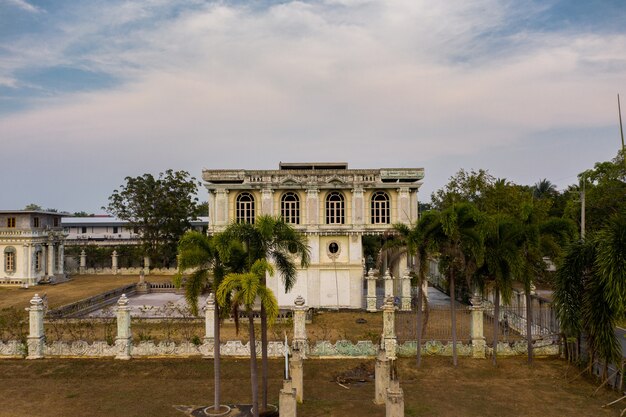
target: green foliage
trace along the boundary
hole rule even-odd
[[[200,214],[198,200],[195,196],[197,192],[197,181],[185,171],[177,171],[167,170],[156,178],[150,174],[137,177],[126,177],[124,184],[109,197],[109,204],[104,209],[121,219],[129,222],[130,227],[137,227],[140,235],[144,252],[157,264],[168,266],[175,261],[177,245],[178,241],[185,231],[191,228],[191,220],[197,218]]]
[[[43,209],[40,205],[32,203],[30,203],[24,207],[24,210],[29,211],[42,211]]]
[[[442,210],[460,202],[469,202],[478,204],[483,197],[485,190],[495,182],[495,178],[487,171],[482,169],[468,172],[462,169],[455,174],[443,188],[431,194],[432,206],[438,210]]]

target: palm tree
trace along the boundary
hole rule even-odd
[[[488,218],[484,224],[484,262],[477,272],[477,276],[492,283],[495,289],[493,332],[493,365],[497,366],[497,351],[499,330],[500,308],[500,296],[508,304],[511,298],[513,278],[518,275],[522,263],[521,248],[523,241],[523,230],[520,224],[509,217],[504,215],[493,215]]]
[[[275,265],[281,277],[286,292],[290,291],[295,283],[297,276],[297,268],[294,259],[299,256],[301,268],[310,264],[310,250],[305,236],[294,229],[291,225],[286,223],[283,219],[265,215],[256,217],[254,224],[246,223],[231,223],[220,235],[217,246],[224,257],[228,258],[229,246],[233,241],[242,242],[246,255],[243,261],[248,269],[258,260],[265,260]],[[268,369],[267,344],[267,314],[265,310],[265,306],[261,303],[261,336],[262,358],[262,404],[264,411],[267,407],[267,391]],[[265,276],[262,276],[262,284],[266,285]]]
[[[554,197],[557,193],[556,186],[547,179],[544,178],[535,184],[532,188],[533,196],[538,199],[542,199]]]
[[[463,273],[468,282],[478,267],[482,264],[482,237],[480,232],[481,214],[472,203],[463,202],[452,206],[441,212],[433,212],[428,231],[423,236],[432,247],[436,247],[439,253],[440,267],[447,275],[450,293],[451,325],[453,349],[453,363],[456,368],[458,363],[457,352],[455,280],[457,273]]]
[[[266,274],[273,275],[273,268],[265,259],[255,260],[248,273],[231,273],[224,278],[217,290],[216,299],[221,306],[225,306],[229,300],[234,310],[234,315],[238,330],[238,310],[242,305],[247,312],[248,318],[250,357],[250,366],[253,412],[254,417],[259,416],[256,342],[254,324],[254,306],[258,297],[266,315],[270,326],[278,315],[278,303],[272,291],[263,284]]]
[[[184,285],[185,291],[185,297],[193,315],[198,315],[198,298],[206,288],[211,286],[216,289],[223,278],[227,269],[222,262],[216,249],[213,240],[204,234],[196,231],[188,231],[181,238],[178,245],[178,264],[179,272],[174,278],[175,286],[180,287]],[[220,394],[221,390],[220,375],[220,312],[219,305],[216,305],[214,313],[214,404],[214,410],[220,409]],[[182,275],[188,271],[192,271],[189,275],[185,275],[185,281]]]
[[[580,338],[581,334],[586,334],[590,355],[590,365],[596,356],[605,361],[603,379],[607,378],[608,364],[621,359],[621,350],[614,331],[615,324],[618,319],[624,318],[626,310],[626,213],[622,213],[611,217],[605,226],[596,234],[569,247],[562,265],[558,268],[554,300],[562,330],[566,337]]]

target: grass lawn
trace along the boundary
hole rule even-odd
[[[172,405],[209,405],[213,394],[212,361],[200,359],[163,359],[120,361],[110,360],[78,360],[47,359],[38,361],[0,360],[0,416],[15,417],[44,414],[49,417],[62,416],[185,416]],[[405,416],[438,416],[442,417],[473,416],[541,417],[550,416],[618,416],[625,404],[604,410],[601,406],[619,397],[617,393],[603,389],[593,398],[594,385],[583,377],[569,382],[564,379],[568,363],[553,359],[537,360],[534,368],[527,368],[523,358],[501,360],[498,368],[492,367],[490,361],[463,359],[457,369],[452,367],[449,358],[426,357],[422,369],[415,369],[413,359],[400,360],[399,373],[405,396]],[[335,376],[363,364],[363,360],[307,360],[304,364],[304,403],[298,406],[298,416],[385,416],[385,407],[373,405],[374,381],[348,385],[347,390],[334,382]],[[249,364],[246,359],[223,361],[223,400],[229,403],[249,403]],[[270,363],[270,401],[275,404],[282,382],[282,361],[273,359]],[[577,370],[569,369],[569,378],[577,374]],[[373,370],[373,361],[365,361],[366,366]]]

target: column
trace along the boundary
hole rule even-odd
[[[364,191],[362,187],[359,186],[352,189],[352,223],[355,225],[363,225],[365,222],[365,216]]]
[[[86,254],[84,248],[81,252],[80,257],[80,263],[79,274],[85,274],[86,266]]]
[[[111,256],[112,258],[112,272],[113,274],[117,274],[118,272],[118,255],[116,250],[114,250]]]
[[[60,242],[59,247],[59,254],[58,252],[59,261],[58,263],[59,267],[57,272],[62,275],[64,275],[64,256],[65,258],[64,251],[64,244]]]
[[[400,389],[399,381],[395,379],[392,379],[389,384],[389,388],[387,388],[386,393],[386,417],[404,417],[404,406],[403,391],[401,387]]]
[[[319,225],[319,189],[306,189],[306,201],[307,225]]]
[[[294,302],[295,305],[293,309],[293,324],[294,328],[293,339],[293,348],[299,350],[304,358],[305,356],[308,343],[307,344],[306,323],[306,314],[308,310],[308,306],[306,306],[304,298],[299,295]]]
[[[131,358],[132,337],[131,330],[131,323],[130,312],[131,308],[128,304],[128,299],[124,293],[117,302],[117,307],[116,311],[117,317],[117,329],[116,346],[118,351],[115,359],[127,360]]]
[[[55,255],[54,244],[50,241],[47,245],[48,249],[47,266],[47,276],[52,277],[50,276],[54,276],[54,265]]]
[[[383,347],[388,359],[396,359],[396,348],[397,342],[395,334],[395,310],[393,297],[387,297],[383,306]]]
[[[30,308],[26,309],[29,311],[29,335],[27,339],[27,346],[28,354],[26,359],[40,359],[44,357],[45,336],[43,318],[44,320],[44,306],[42,298],[36,293],[30,301]]]
[[[296,394],[296,389],[293,388],[291,380],[284,380],[283,387],[280,391],[279,396],[279,408],[281,417],[296,417],[297,413]]]
[[[366,281],[367,279],[367,296],[366,300],[367,306],[367,312],[376,312],[377,310],[376,303],[377,299],[376,292],[376,282],[377,278],[373,269],[370,269],[367,274]]]
[[[145,274],[149,274],[150,268],[150,257],[148,256],[144,256],[144,272]]]
[[[230,192],[226,189],[217,189],[215,192],[215,212],[213,222],[215,226],[226,226],[229,221],[228,217],[229,211],[229,207],[228,194]]]
[[[375,394],[374,403],[380,405],[385,404],[386,400],[386,391],[389,386],[389,379],[390,371],[389,360],[386,355],[384,350],[379,350],[375,365]]]
[[[384,280],[385,298],[390,297],[394,298],[393,283],[393,278],[389,271],[388,267],[384,273],[383,280]]]
[[[214,343],[215,334],[215,298],[213,293],[210,293],[208,297],[204,308],[205,314],[205,334],[204,343]]]
[[[485,358],[486,346],[485,338],[483,332],[483,311],[482,300],[480,295],[476,289],[471,300],[471,305],[470,309],[471,313],[471,323],[472,357],[475,358]]]
[[[301,352],[296,349],[292,349],[292,357],[289,363],[289,367],[291,379],[293,387],[296,391],[296,399],[298,403],[303,403],[303,361]]]
[[[267,188],[261,189],[261,214],[266,215],[274,215],[273,205],[273,190]]]
[[[23,284],[27,287],[30,283],[32,276],[33,278],[32,269],[32,262],[33,264],[32,255],[32,250],[31,245],[26,243],[27,244],[23,244],[23,273],[24,279]],[[16,257],[20,258],[19,256],[16,252]],[[17,270],[17,265],[15,265],[15,266]]]
[[[401,311],[411,311],[411,278],[408,271],[401,277]]]
[[[411,221],[410,216],[410,191],[408,187],[402,187],[397,190],[398,192],[398,202],[397,206],[398,214],[398,222],[406,224],[410,224]]]

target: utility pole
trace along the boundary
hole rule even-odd
[[[622,155],[624,159],[624,163],[626,167],[626,152],[625,147],[623,130],[622,123],[621,111],[620,100],[619,94],[617,95],[618,103],[618,110],[619,118],[620,130],[622,146]]]
[[[585,188],[586,181],[584,175],[582,178],[582,185],[580,194],[581,200],[581,232],[580,230],[581,239],[585,239],[585,202]]]

